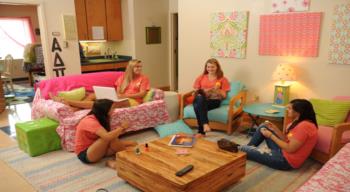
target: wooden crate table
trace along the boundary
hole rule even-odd
[[[167,137],[149,143],[149,152],[145,151],[144,147],[140,146],[141,155],[135,154],[135,151],[122,151],[117,153],[117,166],[116,168],[118,176],[140,189],[144,191],[206,191],[219,191],[229,186],[238,181],[245,175],[246,155],[244,152],[232,153],[224,151],[218,148],[217,144],[203,139],[198,139],[192,148],[188,148],[190,154],[183,156],[179,156],[175,154],[177,147],[167,146],[171,137]],[[175,173],[184,167],[190,163],[194,166],[193,170],[181,177],[177,177]]]

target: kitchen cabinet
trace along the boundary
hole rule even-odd
[[[84,72],[90,72],[103,71],[110,70],[125,69],[127,67],[128,63],[129,62],[119,62],[115,63],[112,63],[96,64],[82,65],[81,69],[83,73]]]
[[[110,41],[123,40],[122,26],[121,0],[75,0],[75,7],[76,11],[77,21],[78,34],[79,40],[100,40],[102,39]],[[99,36],[102,35],[103,37]],[[95,35],[100,34],[101,35]]]

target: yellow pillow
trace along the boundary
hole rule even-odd
[[[71,100],[80,101],[85,98],[86,92],[85,87],[80,87],[82,88],[78,88],[68,91],[63,91],[58,93],[58,96],[67,100]]]
[[[128,98],[130,106],[133,107],[131,106],[135,106],[139,105],[139,102],[134,99]]]
[[[143,103],[148,102],[153,100],[154,92],[154,90],[152,89],[150,90],[149,90],[145,96],[143,98]]]

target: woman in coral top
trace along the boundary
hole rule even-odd
[[[299,168],[308,157],[316,144],[317,140],[317,124],[314,110],[312,104],[308,101],[304,99],[294,99],[287,105],[287,116],[293,120],[286,130],[285,134],[275,125],[269,122],[262,124],[257,130],[248,144],[240,147],[241,150],[247,153],[247,158],[254,161],[264,164],[272,168],[283,170],[287,170],[295,168]],[[268,147],[271,151],[270,152],[262,151],[256,148],[265,140]]]
[[[124,130],[127,126],[127,123],[123,123],[123,125],[114,130],[110,130],[109,119],[109,115],[113,110],[115,105],[112,100],[106,99],[99,99],[94,101],[92,109],[90,113],[80,121],[77,127],[75,138],[75,152],[80,160],[84,163],[94,163],[99,161],[103,158],[109,156],[113,156],[117,152],[125,149],[128,147],[136,146],[138,143],[131,141],[122,141],[118,139],[119,136]],[[116,161],[112,160],[107,162],[107,165],[113,167]]]
[[[198,124],[198,132],[197,137],[204,136],[206,132],[211,131],[209,124],[208,117],[208,111],[219,107],[222,100],[226,98],[226,93],[230,90],[230,86],[228,81],[225,77],[219,63],[216,59],[213,58],[206,61],[205,67],[203,72],[195,81],[193,86],[195,90],[194,94],[195,94],[193,105],[197,120]]]
[[[117,92],[118,98],[128,98],[131,104],[131,105],[135,105],[140,104],[143,102],[143,98],[149,90],[150,88],[149,78],[142,74],[142,62],[139,60],[134,59],[130,61],[124,74],[116,81],[115,85]]]

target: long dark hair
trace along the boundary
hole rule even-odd
[[[224,75],[224,74],[219,63],[217,59],[213,58],[209,59],[206,61],[204,69],[203,74],[204,75],[208,74],[208,72],[206,68],[207,68],[207,64],[209,63],[211,64],[215,64],[217,68],[216,74],[217,78],[218,79],[222,78]]]
[[[110,131],[110,128],[108,114],[113,104],[113,101],[108,99],[98,99],[94,101],[92,109],[88,115],[94,115],[102,126],[108,131]]]
[[[288,130],[288,132],[294,128],[301,122],[305,120],[308,121],[312,122],[317,128],[318,126],[316,119],[316,115],[312,105],[308,100],[304,99],[295,99],[289,102],[292,106],[292,109],[300,114],[298,119],[294,121],[293,121]]]

